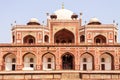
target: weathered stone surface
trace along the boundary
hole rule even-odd
[[[83,74],[82,77],[84,79],[89,79],[90,78],[89,74]]]
[[[101,75],[97,74],[91,74],[90,77],[90,79],[100,79],[101,77]]]
[[[59,79],[61,78],[61,74],[54,74],[54,76],[55,80],[56,78]]]
[[[79,74],[80,73],[63,73],[62,75],[62,79],[60,80],[79,80],[80,79]]]
[[[25,75],[25,77],[24,75],[25,79],[32,79],[32,75]]]
[[[112,79],[118,79],[118,75],[112,75]]]
[[[32,78],[35,79],[41,79],[46,78],[53,79],[53,75],[51,74],[47,75],[41,74],[43,75],[32,75]]]
[[[19,79],[24,79],[24,75],[5,75],[4,74],[3,79],[11,80],[10,79],[12,80]]]

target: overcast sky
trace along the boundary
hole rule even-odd
[[[62,3],[64,3],[65,9],[68,9],[79,15],[80,12],[84,13],[83,14],[83,25],[86,20],[87,22],[91,19],[89,18],[95,17],[99,19],[103,24],[112,24],[114,19],[116,23],[120,24],[120,0],[0,0],[0,43],[10,43],[11,41],[11,24],[14,23],[15,20],[17,24],[25,24],[30,20],[28,19],[35,17],[33,18],[38,18],[38,19],[42,25],[42,21],[46,21],[46,14],[47,12],[51,14],[55,12],[57,10],[61,8]],[[120,33],[120,30],[119,31],[118,33]],[[120,29],[120,27],[118,27],[119,29]],[[120,43],[120,38],[119,41]],[[120,37],[120,34],[119,35]]]

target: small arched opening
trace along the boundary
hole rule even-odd
[[[44,39],[47,44],[49,42],[49,38],[48,35],[46,35],[45,34]]]
[[[35,42],[35,37],[32,36],[32,35],[28,35],[23,38],[23,43],[26,44],[34,44]]]
[[[81,44],[83,42],[85,42],[85,36],[83,35],[80,36],[80,40]]]
[[[106,39],[103,35],[99,35],[94,38],[94,42],[97,43],[101,44],[106,43]]]

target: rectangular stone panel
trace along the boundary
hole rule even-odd
[[[112,79],[118,79],[118,74],[114,74],[113,76],[112,74]]]
[[[50,74],[46,75],[43,74],[39,75],[33,75],[32,78],[35,79],[40,79],[47,78],[51,79],[52,78],[53,80],[53,74]]]
[[[56,78],[59,79],[61,78],[61,74],[54,74],[54,76],[55,80]]]
[[[19,80],[20,79],[24,79],[24,75],[4,75],[3,78],[6,79],[11,80],[9,79],[13,80],[18,79]]]
[[[30,75],[24,75],[25,79],[31,79],[33,77]]]

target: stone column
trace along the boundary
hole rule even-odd
[[[37,56],[36,57],[36,70],[42,70],[42,53],[43,53],[45,52],[40,52],[42,51],[38,48],[36,52]],[[39,50],[40,50],[40,51],[39,52]]]
[[[60,49],[59,47],[56,51],[55,56],[55,61],[56,59],[55,64],[55,69],[58,70],[62,70],[62,61],[60,53],[61,55],[60,50]]]
[[[56,69],[55,67],[56,70],[61,70],[62,68],[62,63],[61,58],[62,57],[56,56],[56,61],[55,65]]]
[[[94,60],[94,64],[93,67],[94,65],[94,70],[100,70],[100,55],[98,50],[96,49],[95,55],[94,58],[93,62]]]
[[[120,69],[120,65],[119,62],[120,64],[119,59],[119,54],[120,54],[118,50],[119,49],[116,49],[114,54],[116,54],[112,57],[114,57],[113,64],[114,64],[114,68],[115,70],[119,70]]]
[[[16,70],[22,70],[23,66],[22,53],[20,49],[16,49],[18,50],[16,54]]]
[[[115,56],[114,59],[114,63],[113,61],[114,65],[114,69],[116,70],[119,70],[119,56]]]

